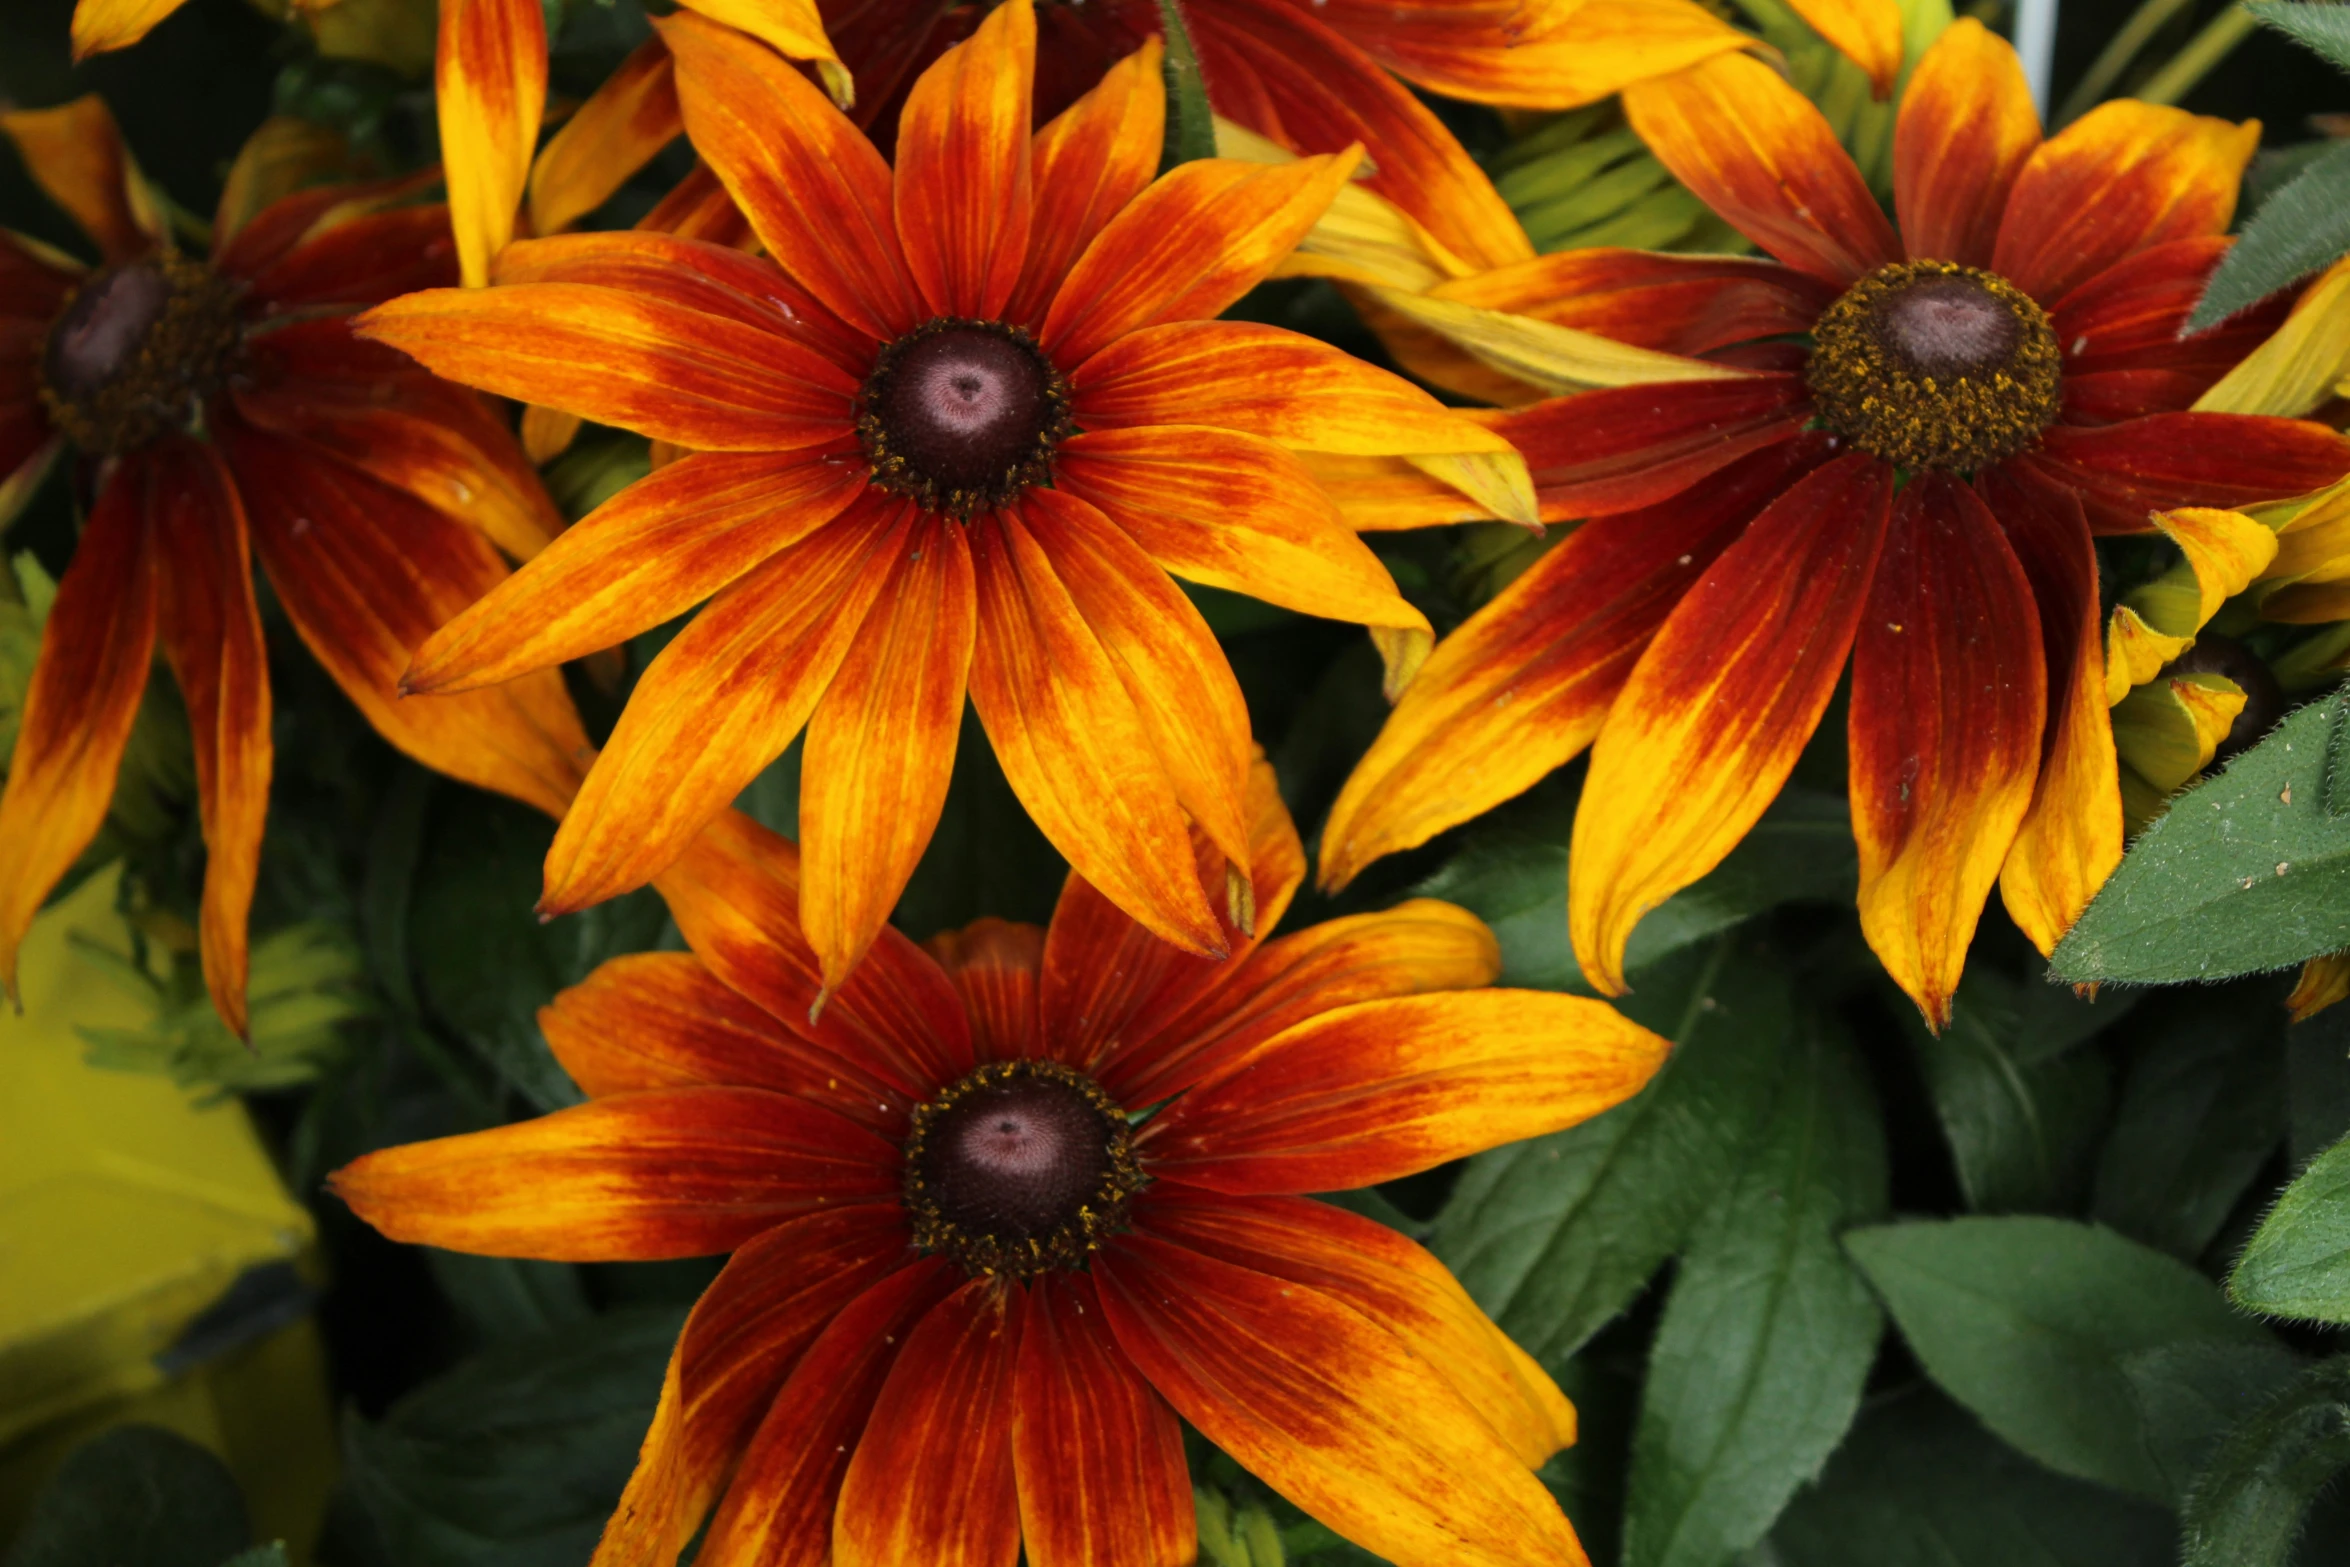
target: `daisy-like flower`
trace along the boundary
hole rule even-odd
[[[1047,931],[989,919],[920,948],[892,930],[811,1025],[819,968],[793,917],[803,889],[791,844],[729,812],[659,884],[692,950],[616,958],[541,1012],[546,1038],[590,1100],[532,1122],[369,1154],[332,1178],[352,1209],[394,1239],[477,1253],[577,1261],[734,1254],[687,1320],[637,1467],[595,1559],[597,1567],[670,1563],[707,1520],[702,1567],[788,1561],[962,1567],[1026,1560],[1038,1567],[1182,1567],[1197,1551],[1178,1415],[1337,1532],[1400,1564],[1583,1564],[1575,1535],[1531,1470],[1574,1436],[1574,1412],[1546,1375],[1486,1318],[1437,1260],[1395,1232],[1304,1195],[1362,1186],[1585,1119],[1634,1093],[1659,1065],[1666,1043],[1588,998],[1491,989],[1498,949],[1475,917],[1433,900],[1332,922],[1256,946],[1236,926],[1223,964],[1178,954],[1073,874]],[[1256,908],[1269,928],[1303,875],[1303,853],[1262,763],[1251,790]]]
[[[1483,301],[1695,360],[1691,379],[1577,395],[1494,417],[1528,455],[1549,519],[1592,518],[1438,648],[1343,792],[1323,839],[1329,881],[1491,807],[1591,745],[1570,864],[1570,931],[1585,972],[1609,993],[1623,988],[1622,952],[1640,916],[1720,862],[1777,792],[1851,662],[1850,783],[1867,939],[1931,1020],[1944,1020],[1972,930],[1995,879],[2017,924],[2048,951],[2119,859],[2123,826],[2101,651],[2094,533],[2147,532],[2155,510],[2232,505],[2310,492],[2350,471],[2350,442],[2312,422],[2187,410],[2278,321],[2281,303],[2182,342],[2178,332],[2216,261],[2257,130],[2132,102],[2107,103],[2044,143],[2014,52],[1971,20],[1958,23],[1921,60],[1899,111],[1896,232],[1815,109],[1761,63],[1733,55],[1626,94],[1631,121],[1676,176],[1777,260],[1570,252],[1491,283]]]
[[[175,249],[103,101],[89,96],[61,108],[0,116],[37,181],[88,233],[102,259],[97,269],[0,230],[0,524],[22,504],[60,453],[74,454],[95,500],[45,627],[0,810],[0,976],[12,989],[17,946],[44,899],[100,828],[158,642],[190,712],[207,861],[200,928],[204,975],[223,1020],[243,1033],[246,937],[271,773],[270,694],[251,564],[257,554],[286,618],[342,688],[389,742],[433,768],[560,814],[577,785],[587,742],[558,676],[547,673],[447,705],[397,701],[397,679],[425,635],[506,577],[500,550],[522,557],[543,546],[562,524],[512,438],[475,396],[350,333],[353,310],[454,276],[447,215],[441,206],[406,204],[406,184],[309,188],[271,200],[271,180],[301,169],[277,128],[258,133],[228,180],[208,260]]]
[[[409,690],[469,690],[608,646],[711,600],[647,670],[549,852],[543,909],[568,911],[646,883],[806,726],[800,824],[807,863],[801,921],[836,984],[879,932],[939,818],[967,689],[1014,790],[1072,865],[1143,924],[1195,953],[1222,950],[1214,904],[1245,899],[1250,851],[1242,804],[1250,747],[1246,709],[1221,649],[1167,573],[1411,637],[1427,629],[1292,451],[1468,454],[1525,478],[1509,444],[1402,381],[1315,341],[1270,327],[1208,320],[1267,274],[1340,190],[1352,156],[1268,166],[1202,159],[1155,179],[1165,111],[1153,45],[1030,140],[1032,8],[1011,0],[916,85],[903,116],[896,170],[791,65],[743,36],[684,13],[663,23],[693,141],[758,231],[767,258],[652,233],[578,235],[516,244],[492,290],[431,292],[379,307],[359,327],[452,378],[694,449],[605,505],[419,651]],[[1229,867],[1201,885],[1184,815],[1223,849]]]

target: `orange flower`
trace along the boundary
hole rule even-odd
[[[730,812],[660,882],[692,951],[616,958],[541,1012],[548,1042],[591,1099],[536,1121],[369,1154],[331,1178],[352,1209],[393,1239],[486,1254],[589,1262],[735,1253],[687,1321],[637,1467],[596,1556],[597,1567],[672,1561],[713,1510],[698,1561],[975,1564],[1025,1559],[1039,1567],[1179,1567],[1197,1550],[1178,1415],[1334,1530],[1401,1564],[1583,1564],[1574,1534],[1530,1469],[1574,1438],[1574,1410],[1430,1255],[1393,1231],[1302,1195],[1364,1186],[1587,1118],[1633,1094],[1661,1063],[1665,1042],[1587,998],[1480,989],[1498,970],[1493,938],[1471,915],[1432,900],[1333,922],[1257,946],[1235,926],[1224,964],[1178,954],[1072,874],[1048,931],[989,919],[920,948],[893,930],[811,1024],[819,967],[793,916],[804,889],[790,842]],[[1261,762],[1251,792],[1255,904],[1269,929],[1303,875],[1303,852]]]
[[[352,310],[453,275],[447,218],[441,206],[401,205],[409,185],[311,188],[267,202],[263,186],[284,164],[249,149],[228,181],[209,261],[175,250],[103,102],[90,96],[58,109],[0,116],[38,181],[97,244],[98,271],[0,230],[0,525],[70,445],[95,499],[48,618],[0,811],[0,977],[13,987],[16,948],[42,901],[100,828],[158,640],[191,716],[207,863],[200,928],[204,973],[223,1020],[243,1032],[246,937],[271,772],[270,694],[250,561],[258,553],[287,620],[385,738],[429,766],[560,814],[576,787],[587,741],[558,677],[548,673],[448,705],[396,701],[396,680],[423,636],[507,575],[499,550],[527,556],[561,526],[534,473],[480,399],[349,333]]]
[[[806,726],[800,822],[808,865],[801,922],[836,985],[878,933],[938,821],[967,689],[1015,791],[1070,863],[1141,922],[1195,953],[1223,948],[1211,901],[1246,886],[1248,715],[1221,649],[1168,572],[1318,614],[1426,635],[1425,625],[1293,453],[1485,452],[1520,462],[1505,442],[1396,378],[1288,331],[1207,320],[1255,284],[1324,210],[1354,164],[1351,155],[1272,167],[1203,159],[1155,180],[1164,113],[1154,47],[1131,58],[1033,141],[1027,128],[1034,13],[1016,0],[927,72],[908,99],[896,172],[794,68],[740,35],[685,14],[664,22],[693,138],[766,244],[767,259],[658,234],[594,234],[518,243],[502,261],[500,288],[420,294],[373,310],[359,328],[456,379],[695,449],[605,505],[419,651],[409,690],[468,690],[605,647],[711,600],[648,669],[551,848],[543,909],[566,912],[647,882]],[[1203,887],[1188,847],[1187,811],[1230,862]]]
[[[1780,262],[1603,251],[1567,252],[1490,281],[1480,302],[1704,361],[1709,378],[1594,392],[1493,416],[1529,457],[1548,519],[1593,518],[1438,648],[1345,789],[1324,834],[1324,876],[1332,882],[1513,795],[1590,744],[1593,757],[1573,840],[1569,899],[1573,944],[1594,983],[1620,992],[1625,941],[1641,915],[1712,868],[1768,805],[1819,722],[1851,654],[1850,774],[1865,933],[1889,971],[1939,1023],[1992,881],[2044,952],[2070,924],[2120,856],[2122,819],[2102,665],[2093,532],[2147,532],[2152,510],[2242,503],[2308,492],[2350,471],[2350,443],[2310,422],[2185,411],[2282,317],[2282,301],[2185,342],[2178,331],[2218,257],[2256,130],[2133,102],[2108,103],[2044,143],[2013,51],[1962,20],[1921,61],[1901,107],[1894,149],[1901,232],[1889,225],[1817,111],[1759,62],[1731,56],[1626,94],[1631,121],[1675,175]]]

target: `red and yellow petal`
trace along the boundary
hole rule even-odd
[[[1047,1273],[1027,1290],[1026,1322],[1012,1380],[1012,1443],[1023,1547],[1032,1567],[1187,1567],[1198,1553],[1195,1514],[1179,1420],[1109,1336],[1093,1279],[1084,1273]]]
[[[1367,1001],[1325,1012],[1296,1025],[1185,1094],[1144,1128],[1139,1145],[1151,1170],[1182,1183],[1239,1195],[1343,1191],[1396,1178],[1492,1147],[1577,1124],[1635,1094],[1662,1063],[1669,1045],[1599,1000],[1531,991],[1469,990]]]
[[[909,543],[912,506],[870,490],[842,515],[747,573],[718,595],[648,665],[549,850],[542,912],[570,912],[643,885],[661,872],[804,727]]]
[[[777,265],[847,324],[877,341],[895,338],[925,315],[892,218],[892,172],[864,135],[802,74],[773,52],[742,34],[687,12],[656,25],[675,58],[686,126],[696,148],[722,180]]]
[[[839,1567],[895,1567],[916,1562],[944,1567],[1011,1567],[1018,1557],[1021,1533],[1013,1460],[1011,1392],[1026,1310],[1023,1294],[999,1278],[973,1278],[923,1317],[908,1336],[885,1380],[843,1479],[835,1522],[832,1561]]]
[[[1604,994],[1623,991],[1622,953],[1640,916],[1714,867],[1769,805],[1823,713],[1846,661],[1884,534],[1892,493],[1892,469],[1871,456],[1853,453],[1813,471],[1765,509],[1684,597],[1640,660],[1597,736],[1572,840],[1569,881],[1570,934],[1583,971]]]
[[[13,141],[35,183],[96,243],[106,263],[117,264],[151,251],[161,240],[165,226],[105,101],[93,92],[51,109],[0,111],[0,131]]]
[[[272,767],[271,695],[244,508],[216,448],[174,441],[148,459],[153,493],[150,526],[161,569],[156,573],[158,635],[186,705],[198,786],[200,822],[206,855],[199,927],[203,971],[217,1012],[233,1033],[246,1035],[247,922],[258,874]]]
[[[337,129],[295,116],[279,114],[266,119],[244,142],[224,179],[221,198],[214,211],[212,242],[217,257],[261,211],[286,197],[345,171],[349,150],[346,136]]]
[[[2056,425],[2043,434],[2041,446],[2018,463],[2077,493],[2096,532],[2140,532],[2152,528],[2151,513],[2185,507],[2225,508],[2310,493],[2350,473],[2350,441],[2324,426],[2308,421],[2262,416],[2183,412],[2152,415],[2098,428]]]
[[[802,450],[843,438],[851,428],[850,402],[857,384],[833,363],[782,336],[645,293],[572,283],[507,284],[491,290],[435,290],[405,297],[370,311],[354,325],[360,336],[395,346],[450,380],[632,430],[695,450],[746,451]]]
[[[1915,474],[1897,497],[1854,645],[1850,726],[1851,799],[1860,859],[1859,903],[1863,933],[1891,975],[1937,1029],[1946,1025],[1965,956],[1986,899],[2032,798],[2047,706],[2041,632],[2030,584],[1991,511],[1973,491],[1944,473]]]
[[[1492,426],[1526,457],[1544,521],[1567,521],[1660,505],[1752,452],[1787,441],[1813,416],[1809,392],[1799,375],[1767,375],[1733,380],[1665,383],[1604,389],[1538,403],[1497,416]]]
[[[676,617],[833,521],[866,489],[866,476],[849,466],[789,453],[695,453],[668,465],[614,496],[424,643],[402,682],[409,692],[454,692],[492,685],[609,647]]]
[[[446,211],[438,206],[414,206],[354,215],[340,222],[322,221],[322,231],[306,237],[276,259],[252,272],[245,303],[251,311],[299,314],[334,306],[363,307],[418,290],[453,285],[458,277]]]
[[[532,164],[528,184],[530,231],[541,236],[558,233],[600,206],[684,130],[671,56],[659,39],[648,39],[630,54],[558,130]]]
[[[1397,1563],[1492,1567],[1587,1567],[1587,1558],[1553,1499],[1440,1374],[1382,1326],[1322,1292],[1139,1234],[1117,1238],[1097,1256],[1093,1269],[1108,1324],[1120,1348],[1167,1401],[1202,1434],[1313,1516],[1347,1538]]]
[[[139,42],[157,25],[177,11],[187,0],[78,0],[71,23],[73,58],[77,63],[95,54],[121,49]]]
[[[1062,366],[1078,365],[1125,333],[1163,322],[1214,317],[1265,277],[1319,219],[1355,167],[1357,157],[1349,153],[1269,166],[1222,159],[1202,159],[1180,164],[1135,198],[1094,239],[1063,278],[1039,334],[1043,348]]]
[[[1010,0],[990,11],[967,41],[950,50],[924,72],[904,103],[896,145],[893,192],[897,228],[907,267],[930,314],[997,319],[1020,276],[1029,246],[1032,202],[1030,151],[1032,90],[1036,21],[1029,0]]]
[[[15,995],[17,947],[51,889],[82,853],[104,821],[122,756],[148,680],[157,622],[149,476],[136,461],[123,465],[101,490],[46,619],[0,804],[0,987]]]
[[[964,928],[935,935],[924,945],[949,975],[969,1014],[977,1053],[982,1062],[1049,1055],[1039,1040],[1037,994],[1046,933],[1041,927],[986,917]]]
[[[1903,13],[1897,0],[1789,0],[1790,7],[1816,32],[1869,76],[1876,99],[1890,98],[1904,60]]]
[[[1705,355],[1739,344],[1809,332],[1816,318],[1836,297],[1838,288],[1805,272],[1762,258],[1665,254],[1603,247],[1564,251],[1440,284],[1429,292],[1436,297],[1595,333],[1629,345],[1687,356]]]
[[[1377,0],[1334,0],[1318,14],[1390,69],[1416,84],[1468,101],[1541,109],[1574,109],[1606,98],[1639,81],[1680,71],[1719,54],[1749,48],[1753,41],[1701,6],[1685,0],[1595,0],[1547,6],[1426,4],[1403,8]]]
[[[751,1088],[699,1087],[616,1095],[504,1127],[379,1150],[333,1173],[329,1185],[360,1217],[394,1240],[480,1254],[576,1261],[637,1261],[733,1251],[783,1220],[835,1206],[896,1201],[899,1179],[896,1146],[834,1113],[791,1097]]]
[[[1035,133],[1031,149],[1033,212],[1021,275],[1004,311],[1005,318],[1031,327],[1039,325],[1071,266],[1097,236],[1157,176],[1165,123],[1162,41],[1152,35],[1136,51],[1109,68],[1095,87]]]
[[[1624,107],[1636,132],[1665,166],[1723,219],[1786,264],[1841,287],[1900,256],[1899,240],[1822,113],[1771,67],[1746,54],[1722,54],[1676,76],[1639,83],[1624,92]]]
[[[2242,174],[2258,142],[2258,124],[2242,125],[2127,99],[2101,103],[2035,149],[2014,181],[1999,229],[1991,268],[2045,304],[2053,305],[2078,285],[2139,250],[2178,239],[2224,233],[2232,219]]]
[[[979,631],[970,677],[970,695],[1008,780],[1040,828],[1080,874],[1151,931],[1188,952],[1222,955],[1224,936],[1203,895],[1175,786],[1126,690],[1118,666],[1090,626],[1048,555],[1016,515],[1004,511],[974,524],[970,536],[978,583]]]
[[[883,928],[929,842],[944,806],[960,731],[977,616],[972,557],[961,522],[932,514],[917,523],[878,601],[858,632],[810,720],[803,759],[799,815],[802,861],[799,919],[828,991],[841,985]]]
[[[540,0],[444,0],[440,7],[434,95],[462,281],[475,289],[488,283],[492,260],[513,236],[516,215],[530,171],[548,87],[548,42]]]
[[[1954,22],[1923,55],[1902,98],[1894,139],[1894,184],[1902,238],[1911,257],[1953,261],[1976,267],[1990,267],[2009,193],[2041,141],[2040,120],[2014,48],[1970,16]]]

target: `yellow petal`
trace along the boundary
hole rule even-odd
[[[2131,606],[2117,605],[2107,626],[2106,695],[2108,706],[2117,706],[2137,687],[2145,685],[2164,667],[2193,644],[2192,634],[2171,636],[2153,629]]]
[[[2200,630],[2228,598],[2245,590],[2274,561],[2279,549],[2277,533],[2242,512],[2207,508],[2184,508],[2154,515],[2155,526],[2180,547],[2196,588],[2194,625],[2184,630]]]
[[[1276,268],[1275,276],[1313,276],[1421,292],[1447,280],[1471,275],[1476,269],[1453,253],[1406,213],[1360,183],[1348,183],[1300,243],[1295,253]],[[1214,122],[1218,156],[1269,165],[1296,162],[1297,155],[1269,139],[1220,118]],[[1367,163],[1357,177],[1371,172]]]
[[[2176,676],[2134,689],[2112,712],[2116,748],[2124,763],[2164,794],[2184,786],[2212,762],[2217,748],[2246,704],[2245,692],[2233,682],[2216,674],[2198,673]]]
[[[153,28],[179,9],[186,0],[80,0],[71,19],[73,58],[77,63],[91,55],[118,49],[137,43]]]
[[[1631,346],[1594,334],[1530,318],[1388,287],[1374,287],[1376,299],[1404,317],[1439,334],[1490,367],[1555,394],[1618,386],[1743,377],[1747,372],[1708,362]]]
[[[2308,959],[2304,964],[2294,989],[2285,1002],[2293,1023],[2303,1022],[2316,1013],[2350,996],[2350,951],[2322,955]]]
[[[2285,324],[2194,403],[2196,411],[2301,417],[2330,397],[2350,366],[2350,261],[2337,262],[2304,292]]]

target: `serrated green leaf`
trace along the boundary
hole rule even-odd
[[[2206,1469],[2198,1476],[2182,1510],[2182,1567],[2285,1567],[2312,1502],[2333,1477],[2350,1465],[2350,1357],[2338,1357],[2307,1368],[2288,1387],[2229,1431]],[[2318,1560],[2337,1560],[2334,1541]]]
[[[1166,121],[1161,163],[1161,173],[1179,164],[1216,155],[1213,119],[1197,57],[1179,0],[1156,0],[1165,41],[1164,70],[1166,93]]]
[[[2350,1324],[2350,1137],[2322,1154],[2286,1188],[2254,1234],[2230,1276],[2229,1294],[2246,1309],[2284,1317]]]
[[[1963,1411],[1925,1388],[1871,1402],[1815,1487],[1798,1496],[1746,1567],[2172,1567],[2176,1537],[2168,1514],[2151,1504],[2052,1474],[2002,1445]]]
[[[1852,1232],[1844,1241],[1931,1376],[2004,1439],[2054,1470],[2167,1500],[2169,1480],[2139,1426],[2138,1400],[2124,1362],[2136,1354],[2183,1343],[2266,1343],[2265,1329],[2231,1311],[2215,1286],[2181,1262],[2101,1227],[2034,1215],[1900,1223]]]
[[[1936,1035],[1911,1008],[1900,1012],[1945,1137],[1968,1208],[1978,1212],[2028,1211],[2071,1207],[2083,1191],[2110,1097],[2109,1071],[2101,1055],[2067,1049],[2104,1014],[2055,987],[2023,985],[1978,963],[1961,980],[1949,1026]],[[2050,1009],[2049,996],[2065,997],[2065,1010]],[[2118,1017],[2123,1008],[2108,1005],[2102,1011]]]
[[[217,1456],[176,1433],[152,1426],[128,1425],[109,1430],[74,1450],[40,1491],[21,1530],[0,1563],[16,1567],[218,1567],[249,1544],[250,1536],[244,1504],[235,1480]]]
[[[2342,70],[2350,71],[2350,17],[2345,17],[2336,5],[2317,3],[2295,3],[2291,0],[2249,0],[2245,9],[2262,22],[2293,37]]]
[[[1849,1224],[1881,1216],[1886,1202],[1885,1152],[1875,1099],[1843,1042],[1808,1023],[1766,1124],[1738,1175],[1699,1226],[1683,1256],[1657,1333],[1633,1448],[1623,1554],[1626,1567],[1713,1567],[1730,1561],[1763,1535],[1799,1485],[1815,1476],[1853,1419],[1884,1323],[1876,1302],[1840,1250],[1836,1235]]]
[[[2350,946],[2350,819],[2333,816],[2325,803],[2329,756],[2345,702],[2338,696],[2301,707],[2254,749],[2237,757],[2223,773],[2180,795],[2136,843],[2051,958],[2051,973],[2066,982],[2117,981],[2164,984],[2274,970]]]
[[[2200,332],[2326,266],[2350,250],[2350,146],[2336,146],[2320,154],[2260,206],[2214,272],[2186,326],[2187,333]],[[2334,6],[2294,6],[2275,9],[2332,11]]]
[[[1769,955],[1728,952],[1690,955],[1647,976],[1624,1009],[1676,1042],[1674,1053],[1642,1094],[1578,1127],[1491,1151],[1470,1160],[1429,1241],[1482,1306],[1528,1351],[1555,1368],[1617,1314],[1682,1243],[1706,1207],[1734,1175],[1745,1144],[1765,1119],[1796,1042],[1794,1003],[1784,965]]]

